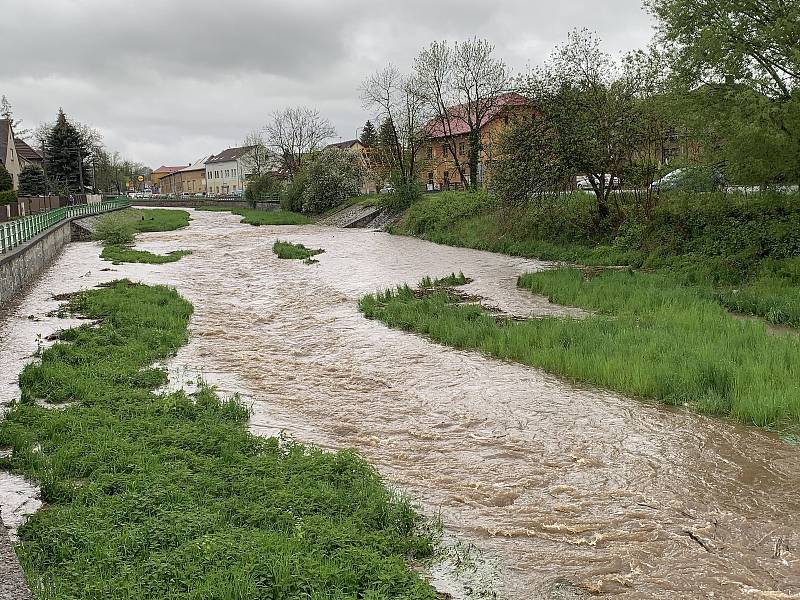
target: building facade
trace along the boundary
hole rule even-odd
[[[439,119],[432,120],[427,127],[428,143],[424,148],[422,157],[425,162],[425,168],[420,171],[420,177],[428,191],[464,188],[475,175],[480,185],[484,184],[492,162],[497,156],[497,143],[502,132],[517,120],[534,117],[535,109],[531,101],[516,93],[508,93],[499,97],[494,106],[483,119],[480,127],[481,149],[479,154],[478,173],[472,174],[469,167],[469,130],[465,116],[466,107],[458,106],[450,109],[451,119],[444,123]],[[454,151],[464,174],[463,179],[453,156]]]
[[[163,179],[184,168],[184,166],[167,166],[163,165],[151,172],[151,181],[154,193],[173,193],[165,187],[162,190],[162,185],[161,183]]]
[[[227,195],[240,192],[245,189],[248,178],[252,176],[252,170],[248,164],[247,157],[256,148],[253,146],[227,148],[218,154],[211,157],[205,162],[205,173],[208,194]]]
[[[0,119],[0,164],[3,164],[11,176],[13,184],[13,189],[18,189],[19,185],[19,175],[21,171],[21,165],[16,148],[15,139],[11,122],[7,119]]]
[[[167,175],[162,176],[159,181],[159,193],[175,195],[184,195],[207,194],[207,186],[205,164],[210,157],[204,157],[189,165],[181,168]]]

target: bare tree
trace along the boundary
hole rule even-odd
[[[268,146],[272,148],[279,153],[289,173],[294,174],[300,170],[304,155],[319,148],[324,141],[336,135],[336,131],[328,119],[321,116],[317,110],[305,107],[290,107],[273,113],[265,128]]]
[[[382,136],[381,149],[380,163],[397,181],[402,188],[403,193],[412,193],[417,187],[418,156],[427,139],[425,129],[429,116],[425,109],[425,99],[417,93],[418,83],[413,77],[404,76],[391,64],[366,78],[362,84],[361,95],[364,106],[377,111],[377,116],[390,131],[390,135]]]
[[[241,160],[245,173],[254,177],[258,177],[272,170],[276,159],[267,146],[264,135],[261,131],[256,130],[249,133],[242,142],[242,146],[247,147],[252,147],[252,150],[243,156]]]
[[[459,158],[456,137],[466,130],[469,146],[467,157],[470,174],[470,185],[474,190],[478,184],[477,177],[479,161],[483,143],[480,130],[503,102],[503,95],[511,89],[513,80],[504,62],[494,56],[494,46],[487,41],[474,38],[463,42],[456,42],[451,46],[446,42],[435,42],[420,53],[415,62],[419,92],[434,115],[436,126],[443,138],[445,147],[461,177],[462,181],[466,181],[465,165]]]

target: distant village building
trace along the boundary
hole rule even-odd
[[[187,194],[191,195],[207,193],[207,185],[205,164],[208,159],[213,157],[204,157],[187,166],[177,168],[173,172],[166,175],[162,175],[159,179],[159,193],[165,194],[178,195]],[[173,169],[173,167],[167,167],[166,168]]]
[[[227,195],[244,190],[248,179],[252,174],[252,169],[246,159],[247,155],[255,150],[256,146],[245,146],[241,147],[229,148],[210,158],[205,162],[205,175],[207,183],[207,190],[209,194]]]
[[[466,120],[466,106],[462,105],[449,108],[451,119],[444,124],[438,119],[431,120],[426,127],[429,141],[423,152],[423,158],[426,162],[426,167],[421,173],[421,177],[429,191],[444,189],[463,188],[475,175],[479,184],[483,183],[492,161],[496,156],[496,145],[500,135],[515,119],[534,116],[535,108],[531,101],[517,93],[507,93],[497,98],[496,104],[484,117],[480,125],[481,149],[479,156],[478,173],[474,174],[469,172],[468,158],[470,145],[468,137],[469,129]],[[451,148],[455,150],[460,164],[465,173],[463,182],[452,155]]]
[[[19,182],[19,175],[21,171],[21,164],[18,155],[11,121],[7,119],[0,119],[0,164],[3,164],[11,176],[13,183],[13,188],[18,190]]]
[[[172,174],[184,168],[184,165],[178,166],[165,166],[163,165],[151,172],[151,182],[153,187],[153,191],[159,193],[175,193],[166,186],[161,185],[162,180]]]

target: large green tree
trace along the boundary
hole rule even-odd
[[[685,92],[683,113],[694,127],[706,137],[706,150],[728,165],[729,171],[746,181],[760,180],[764,182],[800,181],[800,16],[800,2],[783,0],[646,0],[646,5],[657,18],[659,39],[672,55],[676,80]]]
[[[600,221],[609,215],[612,183],[623,176],[626,168],[646,147],[649,114],[643,110],[645,100],[650,94],[646,70],[630,68],[635,61],[620,64],[604,52],[597,36],[585,30],[571,32],[567,42],[556,49],[544,66],[532,72],[520,85],[538,108],[534,123],[520,123],[502,142],[496,178],[498,188],[516,205],[533,195],[561,191],[565,175],[583,174],[587,177],[597,200],[597,213]],[[523,185],[521,189],[514,191],[516,185]]]
[[[57,192],[83,192],[87,186],[91,185],[91,159],[92,149],[79,129],[68,120],[62,109],[60,109],[55,125],[47,132],[46,145],[46,166],[48,178]]]

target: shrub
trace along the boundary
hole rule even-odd
[[[281,197],[281,209],[288,212],[301,212],[303,208],[303,197],[306,189],[307,175],[306,171],[303,169],[294,176],[287,186],[286,190]]]
[[[3,164],[0,164],[0,192],[12,190],[13,188],[13,179],[11,175]]]
[[[360,159],[355,153],[332,147],[322,151],[309,163],[307,173],[307,181],[303,196],[303,212],[315,214],[321,213],[340,204],[348,198],[358,195],[363,178],[362,169]]]
[[[15,203],[17,200],[17,194],[15,190],[8,190],[4,191],[0,191],[0,205],[5,205]]]
[[[41,196],[46,194],[47,188],[44,171],[40,167],[32,165],[26,165],[22,170],[19,176],[19,194],[23,196]]]
[[[133,243],[135,234],[135,230],[132,224],[127,220],[114,216],[110,216],[98,221],[94,236],[96,240],[103,241],[106,245],[117,246],[127,246]]]
[[[255,207],[257,201],[268,198],[274,194],[280,192],[280,184],[271,173],[265,173],[249,181],[245,191],[245,198],[251,206]]]

